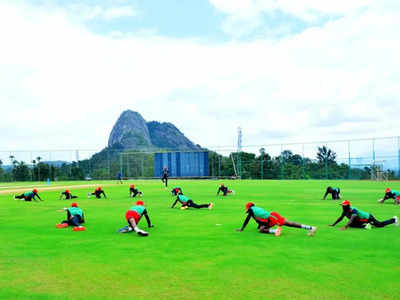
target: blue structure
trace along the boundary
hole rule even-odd
[[[155,153],[154,164],[154,177],[160,177],[164,167],[167,166],[169,170],[169,176],[176,177],[198,177],[209,176],[209,171],[208,152],[167,152],[163,153]]]

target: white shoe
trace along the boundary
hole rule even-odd
[[[398,218],[399,217],[395,216],[393,217],[395,221],[394,225],[397,226],[399,225]]]
[[[379,199],[378,201],[379,203],[383,203],[384,199]]]
[[[208,207],[208,208],[210,211],[213,207],[213,203],[210,203]]]
[[[233,190],[231,191],[232,195],[235,195],[235,191]]]
[[[365,229],[370,230],[372,228],[370,223],[367,223],[364,228]]]
[[[309,236],[313,236],[316,232],[317,231],[317,227],[313,226],[311,230],[310,230],[308,234]]]

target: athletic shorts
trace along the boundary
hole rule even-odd
[[[135,218],[134,219],[137,225],[140,219],[140,215],[135,211],[130,210],[128,211],[127,211],[125,216],[127,221],[128,221],[129,224],[129,222],[130,217],[131,218]]]
[[[257,218],[256,219],[260,224],[268,227],[272,227],[276,225],[281,226],[285,223],[286,219],[281,216],[277,213],[275,212],[271,212],[269,217],[267,219]]]
[[[271,212],[269,218],[268,217],[269,223],[270,225],[271,223],[271,227],[276,225],[281,226],[285,223],[286,219],[275,212]]]

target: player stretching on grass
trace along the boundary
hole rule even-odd
[[[177,203],[180,202],[182,206],[181,209],[186,209],[190,207],[196,208],[198,209],[203,208],[207,208],[211,210],[213,206],[213,203],[203,204],[199,205],[193,202],[193,201],[181,193],[179,194],[178,194],[176,199],[174,203],[172,204],[171,208],[174,208]]]
[[[162,171],[161,176],[162,174],[162,178],[161,179],[164,184],[165,182],[165,186],[167,189],[168,185],[168,179],[169,173],[168,168],[169,167],[165,166]]]
[[[376,227],[382,227],[386,226],[390,224],[395,224],[393,225],[398,226],[398,220],[397,216],[382,222],[376,220],[372,214],[361,211],[356,208],[351,206],[349,201],[345,199],[341,204],[343,211],[340,217],[332,224],[329,226],[334,226],[341,221],[346,216],[349,220],[345,226],[340,228],[340,230],[346,230],[348,227],[370,229],[372,225]]]
[[[223,182],[219,188],[218,189],[217,194],[218,196],[221,191],[223,194],[223,196],[225,196],[230,193],[234,194],[234,191],[233,190],[229,190],[227,186],[223,185],[225,184]]]
[[[340,188],[336,187],[332,187],[330,186],[327,188],[322,200],[325,200],[328,194],[331,194],[332,196],[332,200],[336,200],[340,199]]]
[[[313,226],[306,225],[290,221],[281,216],[275,212],[269,212],[259,207],[255,206],[255,204],[249,201],[246,205],[246,213],[248,214],[241,228],[236,230],[242,232],[252,217],[258,224],[258,229],[260,233],[273,234],[276,236],[281,236],[281,226],[285,226],[306,229],[304,230],[308,230],[308,235],[311,236],[315,234],[317,227]],[[277,229],[270,229],[276,225],[278,225]]]
[[[59,200],[61,200],[62,197],[65,196],[65,200],[73,199],[78,198],[77,196],[73,196],[67,188],[65,191],[60,194]]]
[[[128,225],[122,228],[117,232],[122,233],[126,233],[134,231],[139,235],[142,236],[148,236],[148,233],[142,230],[138,227],[138,224],[140,220],[143,215],[145,216],[147,222],[148,228],[154,227],[154,225],[152,225],[145,206],[143,201],[137,201],[135,205],[133,206],[126,212],[125,217],[128,223]]]
[[[130,187],[129,191],[130,197],[134,198],[135,197],[137,196],[135,195],[139,195],[139,197],[142,197],[143,193],[141,192],[137,189],[136,189],[134,184],[131,184]]]
[[[179,194],[183,194],[183,192],[181,188],[182,187],[177,186],[175,187],[171,190],[171,195],[173,196],[177,196]]]
[[[96,198],[100,199],[102,194],[104,195],[104,198],[107,198],[105,193],[102,189],[101,187],[97,187],[93,193],[89,193],[88,196],[88,197],[92,197],[90,196],[95,195],[96,197]]]
[[[385,200],[390,199],[394,199],[394,204],[397,205],[400,203],[400,192],[393,190],[392,190],[389,188],[388,187],[385,191],[385,193],[384,198],[383,198],[377,201],[380,203],[384,203]]]
[[[76,204],[75,202],[71,204],[71,207],[62,209],[67,212],[67,220],[62,221],[62,222],[55,227],[60,228],[65,228],[69,226],[74,226],[73,230],[76,231],[82,231],[86,228],[80,225],[84,223],[84,214],[81,208],[79,208],[77,202]]]
[[[37,202],[39,201],[34,197],[36,197],[41,201],[43,201],[40,197],[37,189],[33,189],[32,191],[23,193],[24,194],[18,195],[14,195],[14,200],[32,201],[32,199]]]

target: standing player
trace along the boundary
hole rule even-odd
[[[131,184],[130,187],[129,191],[130,197],[134,198],[135,197],[137,196],[135,195],[139,195],[139,197],[142,197],[143,193],[141,192],[137,189],[136,189],[134,184]]]
[[[213,206],[213,203],[203,204],[198,205],[198,204],[195,203],[190,199],[182,194],[178,194],[176,199],[174,203],[172,204],[171,208],[174,208],[177,203],[180,202],[182,206],[181,209],[186,209],[190,207],[196,208],[198,209],[203,208],[207,208],[211,210]]]
[[[135,205],[133,206],[126,212],[125,217],[128,223],[128,225],[122,228],[117,232],[121,233],[125,233],[135,231],[138,235],[143,236],[148,236],[148,233],[142,230],[138,227],[138,224],[140,220],[143,215],[145,216],[147,222],[148,228],[154,227],[154,225],[152,225],[145,206],[143,201],[137,201]]]
[[[175,187],[171,190],[171,195],[173,196],[177,196],[179,194],[183,194],[183,192],[181,188],[182,187],[177,186]]]
[[[122,173],[120,172],[118,172],[117,177],[117,183],[119,183],[123,184],[122,179]]]
[[[322,200],[325,200],[328,194],[331,194],[332,196],[332,200],[336,200],[340,199],[340,189],[341,188],[328,186]]]
[[[169,173],[168,168],[169,167],[165,166],[162,171],[161,175],[162,177],[161,179],[164,184],[165,184],[165,188],[169,187],[168,186],[168,179]]]
[[[394,204],[397,205],[400,203],[400,192],[393,190],[389,189],[391,188],[386,188],[384,198],[383,198],[377,201],[380,203],[384,203],[385,200],[390,199],[394,199]]]
[[[246,227],[251,217],[256,221],[258,225],[258,229],[260,233],[273,234],[276,236],[281,236],[281,226],[286,226],[290,227],[301,228],[307,230],[309,236],[313,236],[318,228],[313,226],[306,225],[290,221],[281,216],[275,212],[269,212],[259,207],[255,206],[255,204],[249,201],[246,205],[246,213],[248,214],[241,228],[237,229],[237,231],[243,231],[245,227]],[[275,229],[270,229],[277,224],[279,226]]]
[[[84,220],[84,214],[81,208],[79,208],[77,202],[76,204],[75,202],[71,204],[71,207],[62,209],[66,211],[67,211],[67,220],[63,221],[59,224],[57,224],[56,228],[65,228],[69,226],[74,226],[74,231],[81,231],[85,230],[85,227],[81,226],[85,221]]]
[[[92,197],[90,196],[95,195],[96,197],[96,198],[100,199],[102,194],[104,195],[104,198],[107,198],[105,193],[102,189],[101,187],[97,187],[93,193],[89,193],[88,196],[88,197]]]
[[[386,226],[390,224],[395,224],[393,225],[398,226],[398,220],[397,216],[382,222],[376,220],[372,214],[362,211],[356,208],[351,206],[349,201],[345,199],[341,204],[343,210],[341,216],[332,224],[329,226],[334,226],[341,221],[346,216],[349,220],[345,226],[339,229],[342,230],[346,230],[348,227],[370,229],[372,225],[376,227],[382,227]]]
[[[23,193],[24,194],[18,195],[14,195],[14,200],[32,201],[32,199],[37,202],[39,201],[34,197],[36,197],[41,201],[43,201],[40,197],[37,189],[33,189],[32,191]]]
[[[220,192],[223,192],[223,196],[225,196],[230,193],[234,194],[234,191],[233,190],[229,190],[227,186],[223,185],[225,184],[223,182],[219,188],[218,189],[217,194],[218,196]]]
[[[65,196],[65,200],[73,199],[78,198],[77,196],[73,196],[67,188],[65,191],[60,194],[59,200],[61,200],[62,197]]]

